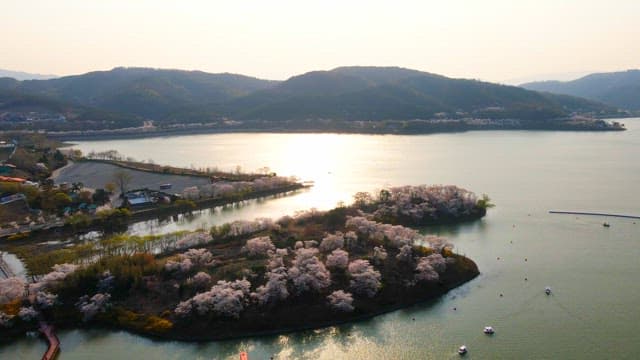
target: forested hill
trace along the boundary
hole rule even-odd
[[[613,109],[602,104],[581,99],[544,94],[519,88],[466,79],[455,79],[433,74],[398,68],[354,67],[343,67],[328,71],[316,71],[294,77],[275,86],[232,101],[227,105],[226,112],[240,119],[289,120],[317,118],[345,120],[428,119],[439,116],[452,117],[478,117],[499,119],[508,118],[531,120],[561,118],[575,112],[590,113],[608,112]]]
[[[154,120],[157,124],[180,123],[205,123],[226,118],[236,120],[294,121],[328,119],[344,121],[363,120],[400,120],[446,118],[465,118],[547,120],[567,117],[575,113],[610,117],[616,110],[600,103],[568,96],[560,96],[474,80],[454,79],[434,74],[396,67],[341,67],[328,71],[315,71],[296,76],[284,81],[273,81],[232,74],[214,74],[197,71],[165,70],[142,68],[121,68],[53,79],[19,81],[8,78],[0,78],[0,112],[37,110],[63,113],[69,121],[76,121],[73,127],[84,128],[85,121],[90,121],[93,127],[113,128],[140,125],[143,120]]]
[[[70,76],[47,80],[36,80],[16,82],[0,78],[0,91],[29,95],[35,95],[82,106],[91,107],[113,112],[126,113],[150,119],[162,119],[174,112],[206,104],[220,103],[272,86],[275,82],[234,74],[213,74],[197,71],[163,70],[144,68],[116,68],[110,71],[100,71],[74,76]]]
[[[591,74],[576,80],[564,82],[558,81],[548,81],[525,83],[520,86],[532,90],[583,97],[589,99],[624,109],[638,111],[640,110],[640,70],[629,70],[622,72],[616,72]]]

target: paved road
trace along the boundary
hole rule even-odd
[[[209,183],[209,179],[202,177],[186,176],[154,173],[123,168],[110,164],[95,162],[76,162],[58,170],[52,177],[56,184],[65,183],[82,182],[84,186],[93,189],[104,188],[105,184],[110,182],[114,182],[113,176],[116,171],[124,171],[130,174],[132,179],[128,187],[129,189],[150,188],[148,189],[159,190],[159,185],[170,183],[173,187],[165,192],[181,194],[184,188],[199,185],[204,185]]]

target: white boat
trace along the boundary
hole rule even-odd
[[[484,333],[488,335],[491,335],[495,333],[494,329],[490,326],[485,326],[483,330]]]
[[[458,350],[458,354],[462,356],[463,355],[465,355],[468,351],[466,346],[465,345],[461,345],[463,346],[460,346]]]
[[[551,293],[551,288],[547,286],[546,288],[545,286],[545,293],[548,295],[552,294]]]

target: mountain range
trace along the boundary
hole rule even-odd
[[[621,72],[594,73],[572,81],[546,81],[525,83],[520,86],[532,90],[560,94],[565,94],[589,99],[600,102],[623,109],[638,111],[640,110],[640,70],[629,70]]]
[[[29,73],[20,71],[15,71],[3,69],[0,69],[0,78],[6,77],[13,78],[17,80],[44,80],[58,77],[55,75],[49,75]]]
[[[225,119],[255,121],[308,121],[328,119],[344,121],[397,120],[451,118],[517,119],[535,121],[564,118],[576,113],[585,113],[600,116],[615,114],[615,109],[601,103],[571,96],[537,92],[517,87],[465,79],[455,79],[435,74],[396,67],[354,67],[338,67],[329,71],[315,71],[292,77],[285,81],[272,81],[228,73],[214,74],[197,71],[167,70],[144,68],[120,68],[46,80],[28,80],[20,81],[10,78],[0,78],[0,112],[23,111],[35,111],[61,113],[66,116],[67,123],[54,125],[55,129],[111,128],[138,126],[145,120],[154,120],[157,124],[204,123]]]

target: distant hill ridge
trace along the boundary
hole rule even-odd
[[[0,69],[0,78],[9,77],[18,80],[33,80],[35,79],[42,80],[51,79],[59,76],[47,74],[37,74],[19,71],[15,71],[3,69]]]
[[[107,117],[102,126],[113,127],[136,126],[148,118],[160,123],[208,122],[226,118],[241,120],[262,120],[267,121],[329,119],[346,121],[363,120],[398,120],[468,117],[499,119],[545,120],[567,117],[573,113],[609,114],[614,109],[603,104],[574,97],[535,92],[521,88],[465,79],[454,79],[435,74],[397,67],[348,66],[326,71],[314,71],[292,77],[285,81],[271,81],[230,73],[214,74],[198,71],[169,70],[145,68],[115,68],[109,71],[99,71],[47,80],[31,80],[21,81],[5,78],[0,79],[0,110],[9,111],[19,105],[23,109],[29,106],[59,110],[63,107],[79,127],[87,121],[93,121],[93,126],[98,126],[101,117]]]
[[[627,71],[603,73],[594,73],[572,81],[551,81],[533,82],[522,84],[521,86],[528,89],[538,91],[542,91],[559,94],[564,94],[586,98],[624,109],[640,111],[640,70],[627,70]]]

